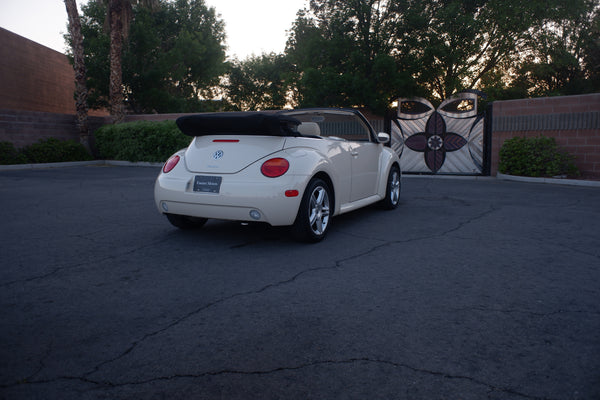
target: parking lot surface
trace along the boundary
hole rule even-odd
[[[327,239],[313,246],[292,241],[286,229],[211,220],[200,232],[185,232],[174,229],[154,207],[152,190],[157,168],[90,166],[44,170],[0,171],[0,399],[542,399],[600,399],[600,189],[488,180],[404,178],[400,208],[392,212],[370,207],[334,219]]]

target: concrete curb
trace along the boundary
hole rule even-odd
[[[497,173],[496,177],[488,176],[479,176],[457,175],[422,174],[403,174],[402,179],[422,178],[429,179],[443,179],[466,180],[473,180],[488,181],[497,179],[511,181],[531,183],[539,183],[563,185],[593,187],[600,187],[600,181],[576,180],[572,179],[552,178],[539,178],[516,176]]]
[[[161,167],[165,164],[163,163],[147,162],[131,162],[127,161],[109,160],[105,160],[105,165],[114,166],[140,167]]]
[[[92,161],[66,162],[48,163],[26,164],[0,165],[0,171],[14,170],[35,169],[65,168],[66,167],[91,166],[117,166],[140,167],[162,167],[163,163],[141,162],[135,162],[112,160],[96,160]]]
[[[509,175],[497,173],[497,178],[499,179],[511,181],[533,183],[538,183],[553,184],[575,186],[596,187],[600,187],[600,181],[577,180],[573,179],[551,178],[540,178],[517,176]]]
[[[429,179],[442,179],[465,180],[472,180],[487,181],[496,180],[496,178],[491,176],[471,175],[449,175],[443,174],[445,175],[435,174],[416,174],[402,173],[402,179],[422,178]]]

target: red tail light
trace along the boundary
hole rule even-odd
[[[289,163],[286,159],[282,158],[274,158],[264,162],[261,167],[261,173],[267,177],[273,178],[281,176],[287,172],[289,168]]]
[[[169,160],[164,164],[163,168],[163,172],[166,173],[171,172],[169,171],[173,170],[180,160],[180,157],[177,155],[170,157]]]

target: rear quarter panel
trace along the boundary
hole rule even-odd
[[[299,190],[302,195],[308,183],[311,178],[321,172],[327,174],[331,180],[335,197],[335,215],[340,211],[340,205],[349,202],[351,186],[351,158],[349,150],[349,142],[343,141],[329,140],[309,138],[289,138],[286,144],[286,148],[284,152],[289,156],[290,165],[290,169],[289,173],[304,177],[304,179],[298,181],[304,186]]]

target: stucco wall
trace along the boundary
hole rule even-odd
[[[75,105],[73,94],[75,89],[73,69],[65,55],[15,34],[0,27],[0,108],[9,109],[63,113],[75,113]]]
[[[74,96],[75,85],[73,69],[66,55],[44,46],[4,29],[0,27],[0,109],[7,109],[33,111],[67,114],[76,114]],[[107,115],[105,111],[90,110],[90,115]]]

